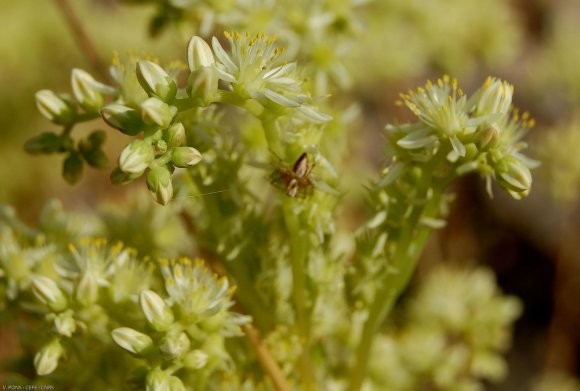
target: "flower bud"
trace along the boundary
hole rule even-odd
[[[161,340],[160,349],[163,352],[171,359],[174,359],[182,356],[189,351],[191,346],[189,338],[185,332],[181,332],[177,333],[169,333]]]
[[[481,94],[477,105],[476,114],[479,115],[500,114],[504,114],[508,113],[512,100],[513,90],[514,90],[513,86],[506,82],[495,78],[488,77],[481,90]]]
[[[57,333],[63,336],[70,337],[76,330],[76,322],[73,317],[71,310],[68,310],[63,313],[57,315],[54,319],[54,327]]]
[[[502,159],[496,164],[495,171],[499,184],[513,196],[519,199],[523,196],[527,195],[531,187],[532,182],[532,178],[530,170],[525,164],[525,163],[516,157],[512,156],[507,156]]]
[[[119,130],[123,133],[129,135],[136,135],[143,129],[144,125],[140,115],[137,111],[129,107],[119,104],[110,104],[100,109],[100,113],[105,122],[114,128]]]
[[[192,72],[202,67],[211,67],[215,62],[214,56],[211,48],[204,39],[198,36],[193,36],[189,42],[188,46],[187,55],[189,68]]]
[[[165,131],[164,137],[169,147],[174,147],[183,145],[186,141],[186,136],[184,127],[182,123],[176,123],[171,126]]]
[[[37,107],[41,113],[43,115],[53,123],[65,125],[73,121],[74,116],[74,112],[71,104],[67,102],[52,91],[48,90],[42,90],[35,93]]]
[[[212,95],[218,90],[218,81],[219,79],[213,67],[201,67],[190,74],[186,90],[188,95],[192,98],[198,98],[205,105],[209,105]]]
[[[173,324],[174,318],[171,309],[160,296],[151,290],[143,290],[140,295],[140,306],[148,321],[152,328],[158,331],[166,331]]]
[[[169,391],[186,391],[186,389],[182,381],[179,377],[175,376],[170,376],[169,381]]]
[[[165,167],[155,167],[148,173],[146,181],[148,189],[152,192],[158,203],[165,205],[172,199],[173,195],[173,189],[171,177],[171,172]]]
[[[169,105],[157,98],[153,97],[141,102],[141,112],[144,122],[150,125],[156,125],[162,128],[168,127],[173,119],[177,112],[177,108]]]
[[[99,292],[99,286],[97,281],[93,273],[89,272],[84,272],[81,277],[77,284],[76,288],[75,297],[77,301],[81,304],[85,306],[96,302],[98,298]]]
[[[159,368],[155,368],[149,372],[146,378],[146,391],[167,391],[171,390],[170,385],[170,375],[165,372]]]
[[[162,139],[158,140],[154,143],[156,153],[163,154],[165,154],[167,151],[168,147],[166,141]]]
[[[35,355],[34,360],[34,364],[36,371],[39,376],[47,375],[51,373],[57,368],[59,360],[63,353],[63,349],[58,339],[55,339],[46,345]]]
[[[175,98],[177,91],[177,87],[175,82],[166,72],[162,67],[155,63],[148,61],[140,61],[137,65],[136,74],[139,82],[148,95],[154,95],[166,102],[170,102]]]
[[[183,359],[183,363],[185,367],[190,369],[194,369],[194,370],[203,368],[208,362],[208,354],[201,350],[197,349],[187,354]]]
[[[487,150],[492,148],[498,144],[499,138],[499,129],[496,124],[492,123],[485,123],[479,128],[477,132],[478,146],[480,150]]]
[[[192,147],[175,147],[172,151],[172,161],[175,166],[183,168],[192,166],[198,163],[202,158],[201,153],[196,149]]]
[[[143,140],[134,140],[127,144],[120,154],[118,162],[120,170],[129,174],[142,174],[143,172],[154,159],[154,153],[153,149],[149,143]]]
[[[97,112],[103,104],[103,96],[97,87],[97,82],[90,74],[83,70],[79,69],[73,69],[71,77],[71,81],[73,93],[76,99],[83,108],[88,112]]]
[[[153,340],[147,335],[139,332],[133,329],[127,327],[115,328],[111,333],[113,339],[119,346],[128,351],[134,354],[139,355],[143,354],[153,346]]]
[[[186,389],[182,381],[178,377],[169,375],[168,373],[164,371],[159,368],[155,368],[149,372],[146,378],[146,391],[185,391]]]
[[[52,311],[59,312],[65,310],[68,305],[68,301],[62,291],[58,287],[55,281],[45,276],[35,276],[32,281],[32,290],[37,299],[49,307]]]

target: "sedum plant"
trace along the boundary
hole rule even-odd
[[[482,380],[499,381],[506,373],[501,354],[509,345],[510,328],[519,311],[518,301],[500,294],[489,271],[460,272],[443,268],[421,284],[401,315],[391,311],[410,280],[430,231],[443,227],[452,196],[446,189],[459,177],[475,172],[484,178],[491,196],[493,180],[517,200],[530,192],[534,162],[523,154],[525,133],[534,121],[512,107],[513,85],[490,76],[469,98],[448,75],[401,96],[401,101],[415,117],[411,123],[386,125],[388,165],[366,186],[367,217],[352,233],[338,213],[346,206],[341,179],[352,113],[323,98],[331,81],[311,53],[285,49],[276,36],[232,31],[206,39],[195,35],[189,41],[183,61],[164,64],[149,55],[115,56],[110,72],[115,83],[102,82],[80,69],[72,70],[70,94],[41,90],[36,95],[38,110],[59,129],[30,138],[24,148],[32,154],[63,153],[63,177],[72,184],[80,179],[86,165],[102,169],[108,162],[103,146],[107,132],[119,131],[128,137],[111,173],[111,182],[122,185],[142,178],[162,212],[153,206],[127,211],[111,209],[85,217],[63,212],[55,202],[47,205],[36,228],[28,226],[6,205],[0,216],[0,284],[4,312],[24,319],[23,361],[34,366],[35,375],[19,381],[79,389],[216,390],[316,390],[405,389],[480,390]],[[78,123],[102,119],[88,137],[75,136]],[[189,2],[167,2],[168,10]],[[385,326],[385,319],[399,319],[400,324]],[[172,232],[159,241],[157,233]]]

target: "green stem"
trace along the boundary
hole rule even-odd
[[[309,250],[309,241],[302,228],[299,216],[296,212],[294,199],[288,198],[282,202],[283,215],[289,240],[290,260],[292,271],[293,284],[292,289],[292,298],[296,313],[296,321],[299,334],[303,340],[303,350],[300,360],[300,370],[303,381],[303,389],[308,390],[316,389],[315,377],[313,371],[313,366],[310,359],[310,330],[311,326],[309,309],[307,303],[307,261]],[[269,149],[275,152],[282,149],[275,125],[276,116],[265,110],[258,115],[262,125]]]
[[[424,206],[416,206],[401,232],[397,240],[396,248],[392,257],[389,262],[389,268],[397,272],[386,271],[369,309],[368,317],[363,327],[362,336],[356,351],[355,362],[352,372],[348,391],[359,391],[366,375],[373,338],[380,326],[391,310],[397,299],[409,283],[415,269],[417,261],[432,229],[425,227],[421,227],[420,222],[422,217],[437,217],[441,196],[445,187],[435,186],[442,184],[447,184],[447,180],[441,181],[436,180],[430,175],[426,175],[422,182],[422,192],[426,196],[430,186],[433,191],[430,198]]]
[[[304,390],[312,390],[316,389],[316,383],[310,356],[311,334],[310,312],[307,303],[307,259],[309,250],[308,245],[308,239],[301,228],[299,217],[296,213],[292,205],[293,199],[288,199],[283,202],[283,213],[289,239],[290,251],[290,259],[293,279],[292,296],[296,313],[296,320],[299,334],[303,340],[303,351],[300,358],[300,369],[302,377]]]
[[[306,338],[309,334],[308,316],[306,302],[306,259],[308,251],[306,244],[306,239],[300,233],[300,225],[298,217],[293,210],[292,206],[289,201],[283,204],[285,222],[289,238],[290,250],[290,258],[293,277],[293,288],[292,293],[293,299],[296,309],[297,322],[301,335]]]

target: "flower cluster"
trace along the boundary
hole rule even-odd
[[[577,201],[580,195],[578,190],[580,187],[580,160],[578,157],[577,149],[580,144],[580,116],[576,116],[575,118],[561,125],[555,127],[551,131],[544,134],[539,139],[535,150],[544,163],[540,171],[544,181],[548,183],[550,192],[552,196],[556,201],[560,201],[567,205],[572,204]]]
[[[293,121],[320,124],[328,122],[331,117],[316,110],[310,103],[311,99],[296,73],[296,62],[285,63],[284,50],[275,45],[276,38],[262,35],[252,36],[234,32],[225,34],[230,43],[229,53],[222,46],[217,38],[213,38],[211,48],[202,38],[195,36],[190,40],[187,51],[188,72],[186,85],[178,85],[179,76],[185,71],[179,67],[164,68],[152,59],[140,59],[133,54],[125,64],[115,59],[111,72],[118,86],[113,88],[96,81],[86,71],[73,70],[72,83],[76,101],[48,90],[42,90],[36,94],[38,109],[52,122],[63,127],[62,134],[44,133],[28,141],[24,148],[31,153],[69,153],[63,165],[63,176],[72,184],[80,178],[84,161],[95,167],[105,167],[106,158],[102,150],[106,132],[96,131],[76,145],[71,136],[72,129],[76,123],[101,117],[110,126],[129,136],[138,137],[127,144],[118,158],[118,166],[111,174],[112,183],[126,184],[146,174],[148,188],[160,204],[167,204],[173,197],[172,174],[176,168],[186,168],[198,164],[202,159],[201,152],[187,143],[186,130],[180,113],[196,108],[202,113],[213,102],[224,102],[240,106],[256,115],[286,116]],[[105,104],[105,96],[111,96],[112,102]],[[220,88],[219,79],[225,83]]]
[[[249,31],[251,35],[265,33],[279,36],[292,57],[297,57],[306,67],[313,80],[313,90],[318,95],[324,95],[336,86],[346,89],[352,81],[345,65],[345,60],[354,45],[353,38],[362,31],[361,10],[367,1],[355,0],[332,2],[321,0],[303,0],[297,1],[279,0],[275,1],[249,0],[237,0],[219,3],[207,1],[189,1],[173,0],[171,1],[155,1],[158,5],[158,11],[152,20],[152,31],[156,33],[166,26],[177,21],[185,28],[197,26],[197,32],[203,36],[208,36],[215,27],[235,29],[242,31]]]
[[[197,377],[196,383],[202,387],[205,381],[200,378],[199,371],[203,369],[205,377],[217,370],[227,370],[231,359],[224,345],[226,337],[243,335],[239,326],[249,323],[249,317],[233,313],[228,310],[233,304],[231,297],[233,291],[225,278],[219,279],[205,268],[202,260],[179,259],[175,261],[161,260],[161,266],[167,297],[164,298],[152,290],[142,290],[139,296],[139,303],[148,327],[140,331],[130,327],[119,327],[112,330],[112,336],[117,344],[132,354],[148,362],[145,378],[146,389],[186,389],[181,378]],[[155,333],[150,333],[147,329],[153,329]],[[180,371],[179,377],[174,373]]]
[[[213,372],[228,372],[234,364],[224,343],[226,338],[242,335],[241,326],[250,322],[250,317],[231,312],[233,288],[225,277],[219,278],[209,271],[202,260],[161,260],[158,264],[145,257],[138,258],[136,250],[118,243],[111,245],[104,239],[83,238],[69,244],[66,249],[57,241],[25,226],[5,207],[0,220],[0,285],[3,293],[2,302],[5,307],[18,299],[26,311],[38,315],[28,328],[45,344],[37,348],[33,363],[39,376],[57,379],[63,372],[95,370],[109,360],[113,360],[119,367],[111,372],[101,372],[103,383],[127,382],[124,373],[130,373],[130,382],[135,386],[154,390],[163,389],[184,389],[182,379],[196,378],[200,388]],[[67,383],[86,390],[87,377],[79,376]],[[130,352],[133,359],[120,359],[118,346]],[[92,344],[98,344],[98,349],[90,348]]]
[[[524,132],[534,122],[511,107],[513,86],[492,77],[470,98],[447,76],[400,97],[417,118],[413,123],[387,127],[391,162],[368,193],[370,216],[354,233],[336,221],[342,167],[334,168],[349,148],[345,124],[356,115],[356,109],[329,109],[321,98],[333,89],[331,82],[345,88],[349,78],[341,59],[351,53],[350,39],[360,28],[353,13],[365,0],[231,1],[163,0],[152,26],[156,32],[170,21],[194,19],[201,25],[188,43],[183,62],[165,66],[150,56],[131,54],[127,60],[113,59],[111,87],[99,82],[83,71],[73,70],[72,98],[45,90],[37,94],[38,108],[63,132],[40,135],[26,144],[29,153],[68,153],[63,172],[70,183],[79,179],[84,161],[99,168],[104,165],[104,132],[99,130],[79,142],[72,139],[73,126],[96,118],[131,138],[118,157],[111,179],[115,183],[126,184],[142,176],[158,204],[169,205],[161,217],[139,207],[99,219],[100,225],[82,239],[65,224],[53,224],[41,242],[17,243],[15,223],[7,224],[10,234],[0,240],[0,280],[9,300],[22,297],[39,316],[37,324],[51,326],[42,336],[43,346],[34,347],[37,374],[56,379],[62,371],[102,368],[98,373],[111,388],[133,387],[153,390],[272,389],[318,389],[322,383],[330,389],[417,389],[427,377],[430,386],[449,390],[455,383],[469,389],[480,379],[497,380],[504,369],[499,353],[507,346],[506,331],[520,309],[516,302],[499,296],[488,273],[435,273],[408,307],[400,329],[385,336],[378,331],[410,279],[431,230],[442,227],[449,197],[445,192],[452,181],[469,172],[478,172],[491,183],[492,178],[517,199],[529,194],[533,162],[522,154]],[[245,29],[206,39],[214,25]],[[373,347],[385,347],[391,360],[369,360]],[[211,270],[201,261],[180,257],[194,253],[211,259]],[[87,377],[80,376],[65,385],[83,390]],[[167,220],[183,222],[190,235],[186,237]],[[138,250],[110,243],[122,238]],[[24,251],[32,253],[23,267],[18,263]],[[234,299],[248,316],[237,314]],[[370,361],[373,367],[372,378],[366,378]],[[251,333],[258,329],[264,340]],[[231,338],[245,334],[246,340]]]
[[[480,389],[482,380],[493,381],[501,380],[507,373],[506,364],[500,353],[509,347],[511,325],[521,312],[521,303],[513,297],[503,295],[498,291],[492,272],[486,269],[463,270],[449,266],[436,268],[419,286],[413,297],[403,310],[403,322],[387,334],[378,338],[374,347],[371,368],[371,378],[376,389],[416,390],[421,388],[420,384],[430,383],[437,390],[470,390]]]
[[[518,56],[518,49],[522,48],[523,27],[518,22],[517,12],[508,4],[500,0],[491,0],[483,10],[477,0],[434,0],[427,3],[418,1],[395,0],[387,2],[374,1],[370,3],[363,14],[366,26],[363,43],[353,47],[349,57],[356,61],[360,58],[365,58],[365,72],[352,73],[358,83],[371,83],[378,75],[394,80],[412,79],[429,73],[436,69],[440,71],[463,76],[476,74],[482,65],[487,69],[494,69],[509,63]],[[487,22],[494,19],[493,25]],[[372,50],[380,46],[381,50]]]
[[[284,51],[274,46],[277,36],[267,38],[262,34],[251,36],[248,32],[244,35],[235,32],[225,33],[230,43],[232,54],[231,58],[221,46],[218,40],[214,37],[212,41],[213,49],[218,59],[216,70],[220,78],[226,82],[231,83],[234,90],[241,96],[255,99],[268,108],[270,101],[282,106],[299,108],[300,113],[315,122],[322,123],[327,122],[331,118],[318,112],[303,104],[308,98],[300,87],[301,83],[296,74],[296,62],[285,63],[283,55]]]
[[[425,87],[400,95],[404,103],[419,119],[419,123],[397,126],[387,126],[393,146],[399,149],[397,160],[390,173],[385,176],[383,184],[390,182],[405,165],[417,161],[426,161],[445,150],[447,160],[459,176],[474,171],[479,173],[486,178],[488,191],[491,195],[491,179],[495,178],[498,182],[512,197],[519,199],[527,195],[531,187],[531,177],[530,168],[535,168],[538,164],[520,153],[527,145],[521,140],[528,129],[534,126],[534,122],[527,113],[520,115],[518,110],[511,107],[513,86],[504,81],[489,77],[481,88],[468,99],[457,85],[457,81],[445,76],[435,84],[428,82]]]

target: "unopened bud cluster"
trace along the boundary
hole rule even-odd
[[[112,183],[125,184],[145,175],[148,188],[160,204],[167,204],[173,197],[172,177],[175,169],[194,166],[202,160],[201,152],[187,143],[186,128],[211,103],[224,100],[250,110],[253,114],[260,115],[266,109],[276,116],[288,115],[297,121],[324,124],[331,118],[309,105],[310,97],[301,87],[302,82],[297,76],[295,62],[287,63],[283,51],[276,47],[274,37],[242,35],[233,32],[225,34],[231,44],[229,53],[222,46],[217,38],[213,38],[211,47],[203,38],[194,35],[187,47],[188,78],[179,78],[179,74],[150,60],[132,58],[126,66],[116,62],[111,72],[119,85],[114,88],[98,82],[87,72],[77,69],[72,72],[72,88],[75,100],[66,95],[44,90],[37,92],[37,105],[42,114],[54,123],[63,126],[62,134],[44,133],[28,141],[25,147],[29,153],[69,153],[63,164],[63,177],[72,184],[81,178],[84,162],[99,169],[107,165],[107,159],[101,149],[105,133],[97,131],[76,146],[70,132],[77,123],[93,119],[100,115],[109,126],[136,139],[126,144],[117,161],[118,165],[111,174]],[[184,120],[181,112],[193,113],[191,117]],[[188,79],[184,86],[178,85],[177,79]],[[245,104],[249,100],[254,101],[252,105]],[[220,79],[225,90],[220,89]]]
[[[96,118],[98,114],[98,110],[103,103],[105,95],[113,93],[113,89],[97,81],[88,73],[79,69],[74,69],[72,73],[71,82],[74,98],[65,94],[57,94],[49,90],[42,90],[36,93],[36,101],[39,111],[48,119],[55,124],[63,126],[63,131],[59,134],[52,132],[45,132],[28,140],[24,147],[26,151],[32,154],[46,154],[59,153],[66,154],[62,169],[62,175],[68,183],[74,184],[81,178],[84,164],[97,168],[103,168],[109,163],[102,148],[105,138],[105,133],[100,130],[93,131],[88,137],[77,142],[71,137],[70,132],[76,123]]]

